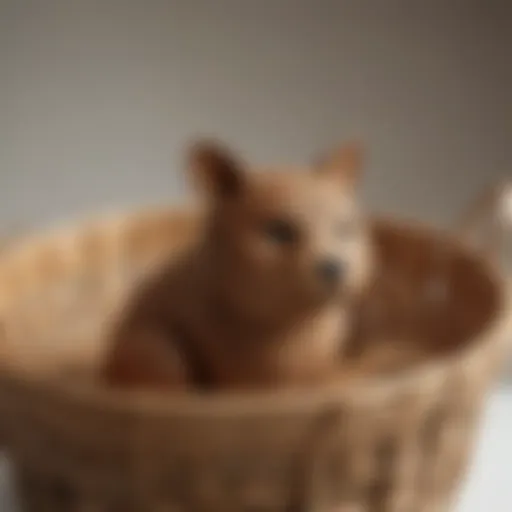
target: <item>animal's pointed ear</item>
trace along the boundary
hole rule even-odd
[[[219,143],[211,140],[199,140],[192,144],[189,148],[187,155],[187,168],[191,175],[193,183],[198,187],[200,191],[207,194],[216,199],[228,199],[237,195],[243,187],[245,182],[245,177],[244,165],[229,150]]]
[[[344,186],[358,187],[362,174],[364,165],[364,150],[362,144],[358,142],[349,142],[341,145],[329,152],[321,158],[317,164],[316,169],[323,174],[328,175],[339,182]]]

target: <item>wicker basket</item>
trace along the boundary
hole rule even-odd
[[[141,393],[128,396],[96,387],[89,377],[102,355],[101,334],[129,287],[152,265],[185,247],[196,236],[198,219],[193,213],[152,211],[121,218],[107,219],[72,230],[15,243],[0,259],[0,315],[2,329],[0,387],[1,439],[12,461],[25,512],[174,512],[186,510],[232,512],[433,512],[448,511],[466,467],[481,408],[504,351],[510,311],[505,281],[487,260],[453,238],[416,225],[379,219],[373,225],[385,270],[402,276],[419,298],[433,280],[441,278],[447,293],[442,302],[430,306],[430,325],[440,353],[434,360],[395,375],[307,391],[290,391],[271,394],[173,397]]]

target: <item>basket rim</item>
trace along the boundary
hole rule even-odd
[[[512,295],[507,279],[494,262],[488,261],[446,229],[432,227],[421,221],[392,215],[370,215],[371,222],[380,225],[390,225],[428,237],[440,237],[457,251],[479,259],[485,273],[498,293],[498,307],[486,324],[461,347],[456,351],[407,369],[394,376],[378,376],[347,383],[333,382],[309,389],[299,388],[265,391],[243,391],[215,393],[203,393],[194,390],[176,394],[155,390],[124,391],[96,386],[67,386],[35,373],[21,372],[0,361],[0,385],[48,396],[58,400],[77,402],[83,405],[105,409],[122,414],[150,416],[236,416],[270,414],[283,414],[307,410],[316,410],[319,406],[354,407],[369,407],[378,402],[380,406],[388,398],[396,397],[397,392],[409,394],[433,392],[440,387],[446,374],[456,367],[464,366],[479,356],[480,352],[489,350],[505,338],[504,333],[512,331]],[[127,223],[146,214],[188,215],[196,213],[196,208],[176,207],[151,207],[106,215],[98,215],[23,237],[6,247],[0,257],[0,264],[37,244],[60,239],[62,235],[74,236],[89,225]]]

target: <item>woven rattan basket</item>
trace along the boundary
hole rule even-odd
[[[68,231],[21,241],[4,250],[0,263],[0,315],[2,331],[0,385],[0,438],[10,457],[24,510],[31,512],[176,512],[181,511],[258,512],[436,512],[449,510],[459,482],[466,468],[480,412],[498,363],[503,358],[510,314],[505,281],[487,259],[453,238],[417,225],[379,219],[373,223],[383,269],[401,276],[419,298],[436,278],[446,285],[444,299],[429,309],[439,354],[435,359],[396,375],[307,391],[285,391],[268,395],[185,396],[175,397],[140,393],[127,396],[100,388],[87,378],[102,354],[101,334],[128,289],[149,266],[186,246],[194,237],[199,225],[195,213],[151,211],[120,218],[106,219]]]

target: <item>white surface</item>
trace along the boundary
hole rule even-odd
[[[484,422],[472,468],[468,476],[457,512],[512,512],[512,388],[502,388],[491,398]]]
[[[512,459],[512,388],[501,388],[490,399],[472,466],[462,491],[461,499],[454,512],[512,512],[512,479],[511,475]],[[12,496],[7,483],[8,478],[5,460],[0,458],[0,512],[14,512]]]

